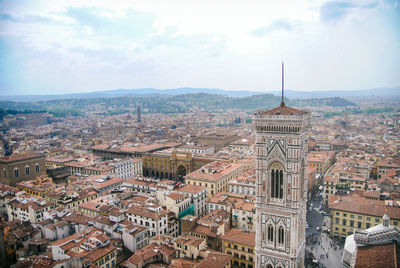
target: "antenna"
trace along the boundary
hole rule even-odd
[[[284,63],[282,60],[282,98],[281,105],[284,105]]]

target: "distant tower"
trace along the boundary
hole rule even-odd
[[[141,122],[141,116],[140,105],[137,109],[137,122]]]
[[[306,203],[308,181],[307,176],[307,150],[308,130],[310,123],[310,112],[287,107],[284,102],[284,90],[283,77],[284,67],[282,62],[282,101],[279,107],[269,110],[254,113],[254,121],[256,132],[256,156],[257,160],[256,181],[256,268],[284,268],[288,267],[293,268],[304,267],[305,243]]]

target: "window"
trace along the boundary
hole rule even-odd
[[[369,221],[372,219],[370,217],[366,217],[366,220]]]
[[[3,170],[3,174],[5,178],[7,175],[6,169],[4,167]]]
[[[280,244],[284,244],[284,231],[283,227],[279,227],[278,236],[278,243]]]
[[[344,215],[342,216],[347,217],[347,214],[345,213],[342,214]]]
[[[339,212],[336,212],[336,215],[339,215]]]
[[[269,265],[268,263],[267,268],[273,268],[273,267],[270,263]]]
[[[272,165],[271,176],[271,197],[273,198],[277,198],[282,199],[283,197],[283,169],[281,165],[277,163],[276,163]]]
[[[380,219],[375,219],[375,223],[376,221],[378,224],[379,220]]]
[[[358,216],[358,220],[359,218],[361,221],[362,217],[363,216]]]
[[[15,177],[18,177],[19,175],[19,170],[20,169],[16,168],[15,167],[14,172]]]
[[[359,229],[360,228],[361,230],[362,226],[362,222],[358,222],[357,224]]]
[[[336,224],[339,224],[339,218],[336,218],[335,221]]]
[[[269,225],[268,227],[268,231],[267,238],[269,242],[273,242],[274,236],[274,229],[272,225]]]
[[[36,173],[39,173],[40,172],[40,168],[39,164],[35,164],[35,169]]]
[[[350,222],[350,226],[353,227],[354,227],[354,221],[352,219]]]
[[[25,169],[25,174],[28,175],[29,175],[30,171],[30,170],[29,166],[26,166]]]
[[[237,245],[234,245],[234,249],[237,249]]]
[[[352,214],[349,216],[352,218],[354,218],[354,215]]]
[[[342,225],[346,225],[347,222],[346,219],[343,219],[342,221]]]

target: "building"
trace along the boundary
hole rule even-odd
[[[179,147],[179,150],[182,151],[190,152],[193,154],[213,154],[214,152],[214,147],[212,146],[203,146],[187,145],[183,145]]]
[[[239,176],[235,179],[228,182],[229,188],[229,192],[233,193],[237,193],[239,194],[255,196],[256,192],[256,183],[255,172],[255,168],[251,168],[246,172]]]
[[[255,265],[255,232],[245,232],[238,229],[230,229],[226,234],[222,236],[222,251],[227,254],[233,255],[232,263],[232,267],[253,268]]]
[[[224,192],[228,191],[228,182],[236,178],[244,172],[245,166],[239,163],[231,163],[216,161],[206,165],[195,171],[190,173],[185,176],[185,180],[187,184],[205,186],[208,190],[209,197],[219,192]]]
[[[194,171],[211,162],[218,159],[212,157],[204,156],[197,155],[190,150],[184,147],[181,149],[180,147],[176,149],[167,149],[160,151],[154,152],[150,152],[143,155],[143,175],[145,176],[154,177],[162,179],[176,179],[181,178],[187,174]]]
[[[317,171],[318,174],[324,175],[329,168],[331,167],[335,160],[335,152],[327,151],[313,151],[308,154],[308,166],[311,167],[315,167]]]
[[[228,147],[231,151],[236,152],[240,152],[246,155],[254,155],[254,148],[255,146],[254,141],[254,137],[250,136],[248,137],[239,139],[231,143]]]
[[[110,160],[116,158],[128,158],[141,157],[145,154],[174,147],[181,144],[170,143],[172,144],[159,144],[155,143],[151,144],[136,143],[132,142],[126,142],[122,144],[115,143],[111,142],[112,143],[105,143],[93,146],[91,151],[96,155],[101,156],[103,160]]]
[[[237,135],[233,135],[232,133],[214,132],[210,133],[209,133],[202,135],[200,135],[197,139],[199,144],[206,146],[210,145],[213,146],[215,151],[217,152],[222,149],[222,148],[227,146],[238,138]]]
[[[221,236],[225,234],[229,230],[230,226],[230,213],[222,209],[218,209],[213,211],[209,214],[198,220],[190,231],[190,235],[197,237],[204,238],[206,239],[207,247],[214,250],[221,250],[222,247]]]
[[[27,195],[21,195],[12,200],[6,205],[7,209],[8,218],[11,222],[13,220],[28,221],[33,224],[41,222],[44,218],[43,216],[45,211],[47,211],[55,207],[55,204],[46,200],[46,199],[38,197],[34,197]]]
[[[171,192],[167,191],[163,190],[165,191],[157,191],[157,199],[159,203],[160,204],[164,207],[165,207],[167,211],[172,212],[173,212],[176,218],[178,218],[181,214],[183,212],[188,209],[191,205],[191,201],[189,197],[182,193]]]
[[[207,212],[207,202],[206,202],[208,197],[207,190],[208,189],[203,186],[195,185],[184,184],[183,186],[174,188],[174,191],[179,193],[183,193],[187,195],[191,200],[191,204],[193,204],[194,215],[200,217],[204,216]]]
[[[387,207],[383,201],[364,198],[360,192],[355,192],[347,196],[331,196],[329,199],[329,207],[331,211],[331,236],[341,237],[343,238],[353,233],[355,229],[364,230],[380,224],[383,216],[386,211],[390,218],[390,224],[393,226],[400,226],[400,207]]]
[[[142,160],[139,158],[134,158],[132,159],[116,159],[107,161],[107,164],[111,166],[115,167],[114,174],[114,176],[125,179],[134,177],[135,176],[141,176],[142,174]]]
[[[133,205],[126,211],[127,219],[135,224],[149,228],[149,233],[151,237],[158,235],[164,235],[168,234],[168,227],[167,222],[168,216],[168,212],[159,205],[151,204],[146,205],[148,206],[140,205]]]
[[[203,260],[195,267],[198,268],[211,268],[209,267],[216,268],[228,268],[232,267],[231,262],[233,257],[229,254],[227,254],[207,249],[207,250],[202,251],[204,252],[203,256],[204,256]]]
[[[250,196],[226,192],[220,192],[209,198],[208,202],[209,208],[209,212],[219,209],[223,209],[231,214],[232,222],[232,227],[237,228],[243,231],[255,231],[255,225],[253,224],[253,220],[255,217],[255,207],[254,200],[255,202],[255,197],[251,195]]]
[[[204,238],[200,238],[188,235],[181,235],[176,239],[174,241],[174,246],[176,250],[176,254],[178,258],[188,258],[196,260],[200,255],[200,251],[205,249],[206,247],[206,241]]]
[[[35,179],[37,177],[42,175],[46,175],[46,170],[45,159],[44,155],[37,154],[33,153],[28,153],[24,154],[13,154],[8,156],[0,157],[0,182],[6,184],[13,186],[17,183],[23,181]]]
[[[323,181],[323,203],[327,205],[328,205],[330,195],[331,196],[332,196],[336,195],[337,191],[337,187],[339,180],[337,176],[329,175],[325,175]],[[347,189],[348,188],[344,188],[343,190]]]
[[[140,105],[137,109],[137,122],[141,123],[139,122],[143,121],[141,119],[141,114]]]
[[[116,247],[110,243],[111,239],[105,235],[105,234],[102,230],[92,227],[87,228],[87,229],[51,243],[50,247],[52,254],[53,261],[68,260],[68,267],[88,267],[95,264],[98,267],[116,267],[116,262],[117,256]]]
[[[356,229],[352,235],[347,236],[344,248],[342,260],[343,267],[347,268],[360,267],[397,267],[400,260],[399,252],[400,232],[400,227],[390,225],[390,218],[387,213],[382,218],[382,224],[363,230]]]
[[[137,251],[127,260],[121,264],[122,267],[133,268],[138,268],[147,267],[147,265],[155,262],[160,263],[169,264],[172,258],[174,258],[176,254],[172,243],[168,243],[172,241],[164,243],[158,243],[154,241],[151,241],[150,244]]]
[[[282,102],[280,106],[270,110],[255,112],[254,119],[256,134],[256,154],[257,158],[256,185],[256,260],[255,264],[256,268],[267,267],[303,267],[305,254],[305,233],[307,188],[308,184],[307,173],[308,130],[310,123],[310,112],[299,110],[286,106],[282,98]]]
[[[15,127],[20,128],[26,126],[39,126],[49,124],[51,123],[53,119],[53,115],[52,115],[48,113],[30,113],[28,114],[24,114],[8,115],[4,116],[3,120],[5,125],[9,127]]]

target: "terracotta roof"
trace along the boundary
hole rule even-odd
[[[219,252],[209,250],[206,252],[208,252],[207,256],[198,264],[196,268],[211,268],[209,267],[216,268],[223,268],[227,264],[233,259],[233,255],[231,255]]]
[[[238,229],[231,228],[226,234],[221,237],[221,239],[237,243],[248,245],[254,247],[255,245],[255,232],[245,232]]]
[[[133,205],[126,212],[135,215],[137,215],[153,219],[159,219],[167,215],[168,213],[167,211],[163,209],[159,212],[154,212],[143,206]]]
[[[378,217],[382,217],[385,214],[386,210],[390,218],[393,219],[400,220],[400,207],[391,207],[385,205],[384,201],[367,199],[361,197],[355,194],[348,196],[329,196],[329,205],[330,209],[338,210],[369,215]]]
[[[211,237],[217,237],[217,234],[211,231],[209,227],[201,225],[196,225],[191,231],[192,233],[201,234]]]
[[[22,160],[30,158],[42,156],[40,154],[28,153],[25,154],[14,154],[7,156],[0,157],[0,161],[2,162],[6,162]]]
[[[176,200],[180,198],[184,197],[184,194],[178,193],[171,193],[167,195],[167,196],[173,200]]]
[[[171,260],[171,264],[167,267],[170,268],[194,268],[197,264],[197,262],[189,259],[185,259],[177,258]]]
[[[110,244],[108,246],[94,250],[92,252],[85,256],[85,257],[93,262],[97,261],[100,258],[115,250],[116,248],[116,247]]]
[[[175,241],[173,242],[186,245],[192,245],[196,247],[198,246],[206,240],[202,238],[198,238],[194,236],[188,235],[179,235],[181,236],[177,237]]]
[[[179,188],[175,188],[174,190],[176,191],[188,193],[193,194],[199,193],[205,189],[207,187],[196,185],[187,184]]]
[[[286,106],[283,101],[280,106],[277,107],[270,110],[263,111],[256,114],[271,115],[302,115],[307,113],[307,111],[300,110]]]
[[[373,268],[378,267],[393,268],[398,267],[399,260],[399,246],[393,242],[389,244],[372,246],[364,247],[359,247],[357,250],[357,254],[355,262],[355,268]]]

